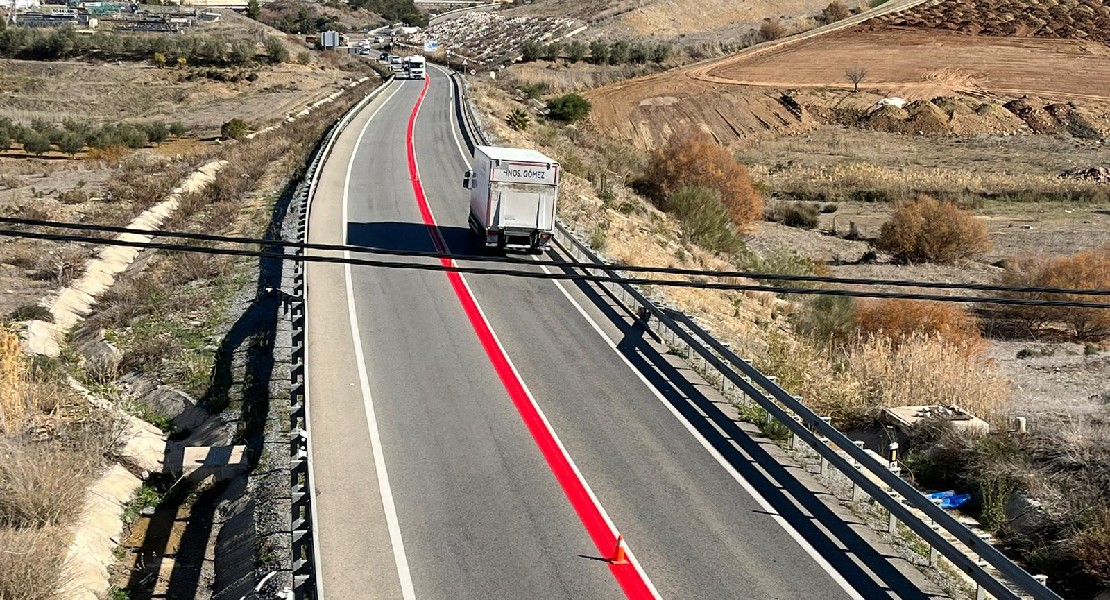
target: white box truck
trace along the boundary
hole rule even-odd
[[[507,249],[540,253],[554,235],[557,194],[560,175],[558,162],[535,150],[484,146],[475,146],[471,171],[466,172],[463,184],[470,192],[469,226],[485,248],[502,250]]]
[[[414,79],[423,80],[426,76],[426,61],[424,56],[418,55],[405,57],[404,62],[403,61],[405,77],[409,79]]]

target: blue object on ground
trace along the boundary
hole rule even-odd
[[[970,494],[958,494],[954,491],[939,492],[926,495],[931,500],[940,500],[939,505],[941,508],[950,509],[958,508],[970,500]]]

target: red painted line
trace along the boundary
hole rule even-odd
[[[446,275],[493,367],[561,487],[594,543],[601,556],[612,557],[617,543],[617,534],[603,515],[600,505],[591,495],[584,480],[572,465],[570,458],[558,442],[554,432],[541,414],[496,338],[460,273],[447,271]],[[438,252],[448,251],[426,198],[417,167],[414,145],[414,130],[416,119],[430,83],[429,75],[413,108],[407,127],[406,141],[409,173],[421,216]],[[610,569],[628,598],[635,600],[657,598],[644,574],[630,563],[609,564]],[[454,261],[444,258],[441,263],[449,267]]]

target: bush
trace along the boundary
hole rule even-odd
[[[670,56],[672,49],[670,44],[662,42],[652,48],[651,53],[651,60],[658,64],[665,62]]]
[[[236,118],[224,123],[221,128],[221,137],[224,139],[233,139],[238,140],[248,133],[249,128],[246,122],[237,118]]]
[[[942,302],[901,299],[858,299],[856,303],[856,317],[860,331],[867,335],[884,335],[897,343],[916,334],[935,336],[966,351],[980,351],[985,347],[977,318],[964,308],[950,303]]]
[[[562,51],[562,44],[559,42],[553,42],[543,47],[542,53],[543,57],[546,61],[554,62],[558,60]]]
[[[168,138],[170,133],[164,122],[157,121],[144,124],[143,129],[148,139],[151,143],[158,144],[164,141]]]
[[[45,527],[69,523],[79,513],[85,494],[85,478],[89,473],[92,466],[92,458],[87,459],[74,452],[63,451],[36,444],[8,444],[0,445],[0,455],[3,459],[0,463],[0,525],[19,528],[32,527]]]
[[[518,131],[522,131],[527,129],[530,123],[530,119],[527,113],[523,110],[518,108],[513,110],[506,119],[507,124],[513,129]]]
[[[808,229],[815,229],[819,223],[819,206],[813,203],[779,202],[768,208],[764,217],[769,221],[779,222],[787,226]]]
[[[588,115],[591,109],[591,105],[588,100],[576,93],[571,93],[552,99],[548,103],[549,114],[552,118],[566,122],[574,122]]]
[[[311,61],[311,55],[309,51],[305,50],[298,53],[296,59],[298,64],[304,65],[308,65]]]
[[[785,27],[776,19],[770,19],[763,21],[759,29],[759,35],[761,40],[766,41],[776,40],[782,37],[785,33]]]
[[[1097,249],[1054,259],[1023,259],[1009,264],[1006,272],[1001,279],[1002,284],[1018,286],[1068,288],[1073,289],[1110,289],[1110,244]],[[1110,310],[1094,308],[1053,307],[1047,306],[1010,306],[1004,312],[1036,328],[1055,322],[1065,323],[1072,328],[1077,339],[1085,341],[1098,341],[1110,336]],[[1029,299],[1104,302],[1105,297],[1070,294],[1008,294],[1008,296]]]
[[[822,18],[825,23],[833,23],[844,19],[850,16],[850,10],[839,0],[833,0],[822,12]]]
[[[534,41],[528,41],[521,45],[522,61],[525,62],[533,62],[541,58],[543,51],[543,46]]]
[[[927,196],[920,196],[915,200],[899,204],[891,218],[882,227],[876,245],[879,249],[893,254],[898,261],[949,263],[986,251],[991,245],[986,227],[970,213],[959,208],[953,203],[940,201]]]
[[[796,328],[799,332],[820,343],[841,345],[856,336],[857,320],[853,299],[845,296],[814,296],[805,301],[805,310],[795,324]]]
[[[685,237],[705,250],[727,254],[735,254],[744,248],[743,242],[733,227],[728,209],[722,201],[719,191],[710,187],[683,187],[666,199],[662,209],[673,214],[682,224]]]
[[[581,40],[575,40],[568,44],[567,48],[566,48],[568,60],[572,63],[577,63],[584,59],[587,53],[587,47]]]
[[[281,39],[273,36],[267,36],[264,43],[267,60],[272,64],[278,64],[288,62],[289,58],[289,53]]]
[[[620,65],[628,62],[630,49],[629,44],[624,41],[617,41],[610,45],[608,53],[608,61],[610,65]]]
[[[671,195],[684,187],[705,187],[718,191],[722,202],[727,208],[734,226],[745,227],[761,215],[763,207],[762,199],[755,190],[747,170],[727,149],[715,143],[707,134],[699,132],[691,135],[673,136],[662,149],[653,152],[644,178],[638,183],[638,187],[658,206],[663,206]]]
[[[0,529],[0,598],[27,600],[56,600],[65,555],[67,534],[64,528]]]
[[[0,128],[0,151],[7,150],[11,147],[11,137],[9,131],[6,129]]]

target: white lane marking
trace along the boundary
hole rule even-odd
[[[464,150],[458,136],[458,132],[461,128],[461,124],[458,123],[456,111],[449,110],[449,118],[452,124],[451,129],[452,136],[456,147],[465,164],[471,167],[471,157]],[[453,109],[454,90],[454,84],[449,89],[449,104]],[[444,69],[438,65],[434,67],[449,78],[450,74]]]
[[[504,347],[472,290],[465,276],[460,272],[459,276],[470,298],[498,347],[536,412],[580,482],[594,505],[597,509],[614,537],[618,536],[619,531],[567,450],[543,411],[536,401],[527,384]],[[654,598],[661,600],[661,596],[637,559],[626,541],[626,557],[636,570]],[[434,227],[438,228],[438,223],[429,202],[428,212]],[[446,241],[440,235],[440,239],[447,254],[453,254]],[[419,166],[415,153],[415,132],[413,158],[418,174]],[[457,262],[451,259],[451,264],[456,266]],[[420,109],[416,112],[418,119]]]
[[[402,593],[403,600],[415,600],[416,597],[403,544],[400,525],[388,477],[382,444],[370,390],[354,299],[351,264],[347,262],[344,266],[347,304],[359,379],[362,393],[376,472],[388,530]],[[347,166],[343,189],[342,212],[343,241],[347,245],[347,231],[350,179],[358,149],[371,122],[394,95],[401,89],[400,84],[379,106],[365,123],[357,138]],[[345,259],[350,260],[351,252],[347,250],[343,252]]]
[[[775,510],[771,505],[708,441],[663,395],[628,359],[598,324],[571,295],[559,280],[551,281],[629,369],[637,376],[654,395],[704,448],[756,501],[802,548],[853,599],[863,600],[862,596],[840,575],[814,547]],[[551,273],[547,266],[539,265],[545,273]]]

